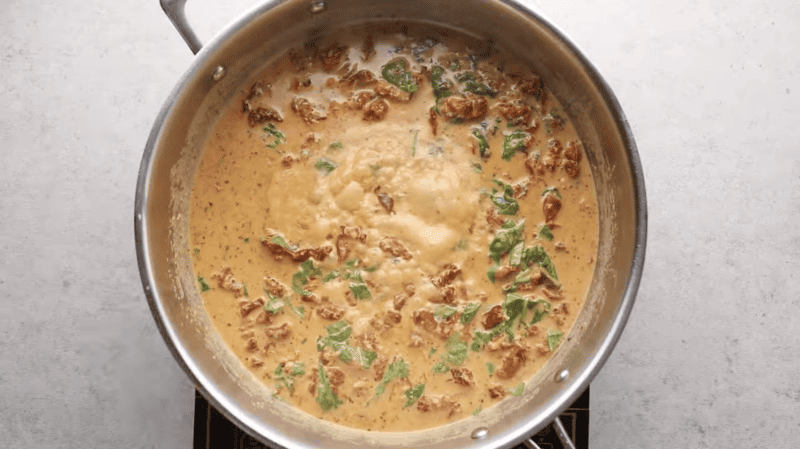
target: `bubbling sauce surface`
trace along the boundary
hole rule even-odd
[[[207,141],[192,191],[190,229],[195,273],[204,304],[222,338],[275,399],[286,401],[311,415],[346,426],[377,431],[403,431],[437,427],[475,414],[520,393],[567,336],[582,305],[593,273],[598,239],[597,207],[592,176],[579,139],[566,114],[535,73],[496,51],[477,57],[466,44],[441,38],[420,38],[400,29],[348,31],[331,40],[288,51],[251,81],[222,116]]]

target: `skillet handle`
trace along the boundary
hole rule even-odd
[[[187,21],[185,13],[185,4],[187,0],[160,0],[161,7],[178,32],[182,37],[192,52],[196,54],[201,50],[202,44],[196,34]]]

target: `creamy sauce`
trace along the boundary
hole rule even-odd
[[[398,35],[374,33],[321,44],[307,52],[293,50],[262,72],[221,117],[208,142],[193,187],[190,227],[194,266],[206,308],[224,341],[277,400],[286,401],[314,416],[347,426],[371,430],[398,431],[434,427],[473,415],[524,389],[524,384],[540,369],[567,335],[582,305],[594,268],[598,229],[593,179],[577,136],[558,103],[526,68],[514,68],[499,54],[477,59],[455,43],[436,43]],[[510,240],[516,249],[501,252],[499,234],[522,230]],[[384,79],[381,68],[402,59],[397,71]],[[370,70],[374,79],[356,77],[357,70]],[[490,151],[483,156],[478,135],[484,137]],[[471,112],[459,108],[465,99],[474,101]],[[527,267],[531,282],[521,279]],[[503,151],[519,142],[519,150]]]

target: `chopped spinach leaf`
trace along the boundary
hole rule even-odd
[[[334,341],[339,342],[345,342],[351,336],[352,332],[352,327],[344,320],[340,320],[326,327],[326,331],[328,332],[328,338]]]
[[[515,215],[519,208],[519,204],[515,198],[514,189],[511,185],[496,179],[492,181],[502,189],[501,195],[498,190],[493,188],[491,192],[490,199],[497,208],[500,215]]]
[[[533,309],[533,316],[529,324],[533,325],[541,321],[546,316],[550,313],[552,307],[550,302],[543,299],[538,299],[534,300],[528,300],[528,307]]]
[[[407,408],[413,405],[421,396],[424,392],[425,388],[425,383],[419,384],[405,391],[404,394],[406,398],[406,401],[403,408]]]
[[[329,347],[339,354],[339,359],[346,363],[354,360],[365,369],[369,369],[371,365],[377,357],[377,353],[360,347],[354,347],[346,343],[352,333],[352,327],[345,320],[340,320],[326,327],[329,336],[319,338],[316,343],[316,347],[318,351],[322,351],[327,347]]]
[[[318,159],[314,166],[318,170],[324,175],[328,175],[329,174],[338,167],[338,164],[327,158],[323,157]]]
[[[276,382],[276,390],[280,390],[281,388],[285,388],[290,391],[293,391],[295,385],[294,378],[305,374],[305,364],[301,363],[294,363],[288,374],[284,372],[283,366],[278,364],[273,372],[273,377]]]
[[[553,329],[548,330],[546,338],[549,349],[552,351],[556,349],[560,343],[563,336],[563,332]]]
[[[518,267],[521,265],[523,256],[525,251],[524,241],[519,241],[509,252],[509,263],[511,266]]]
[[[432,347],[429,351],[428,356],[430,359],[437,351],[437,349]]]
[[[369,272],[374,272],[378,270],[382,264],[379,262],[374,265],[369,267],[364,268],[364,271]]]
[[[467,324],[471,322],[475,317],[480,309],[481,305],[480,303],[469,303],[465,305],[465,306],[460,320],[462,324]]]
[[[329,381],[326,375],[322,364],[318,364],[318,380],[316,400],[321,407],[323,411],[329,411],[337,408],[344,403],[334,394]]]
[[[486,138],[480,128],[472,128],[472,134],[478,141],[478,145],[479,155],[484,158],[489,157],[491,153],[488,142]]]
[[[451,317],[459,310],[455,307],[443,304],[439,304],[434,310],[434,317],[441,319],[447,319]]]
[[[539,238],[540,238],[547,241],[552,241],[554,238],[552,232],[546,224],[541,227],[539,234]]]
[[[338,141],[334,141],[336,142],[332,142],[329,146],[329,148],[334,149],[342,149],[343,147],[343,146],[342,142]]]
[[[443,374],[448,372],[449,368],[445,362],[441,362],[433,366],[432,371],[437,374]]]
[[[270,124],[264,127],[263,131],[273,136],[273,140],[272,143],[268,143],[267,147],[274,149],[280,144],[285,142],[285,135],[280,131],[275,128],[274,124],[270,123]]]
[[[198,276],[198,278],[197,279],[200,285],[201,292],[205,292],[211,290],[211,288],[207,281],[202,276]]]
[[[461,365],[466,359],[468,355],[468,346],[467,342],[463,341],[459,338],[459,334],[455,334],[446,340],[445,346],[447,351],[443,356],[444,361],[451,365]]]
[[[283,236],[277,235],[276,235],[271,238],[270,243],[277,244],[285,248],[289,249],[289,245]]]
[[[283,298],[276,298],[270,293],[265,290],[265,292],[268,296],[268,300],[264,306],[264,310],[270,313],[275,314],[279,313],[285,305]]]
[[[494,97],[495,94],[486,84],[478,82],[474,74],[470,72],[466,72],[456,77],[456,80],[460,83],[465,83],[464,90],[466,92],[471,92],[480,95],[485,96]]]
[[[520,382],[517,386],[512,389],[509,389],[509,393],[513,396],[521,396],[524,392],[525,385],[524,382]]]
[[[510,161],[516,152],[525,150],[527,146],[526,142],[529,137],[528,134],[520,130],[516,130],[511,133],[504,136],[502,159]]]
[[[495,365],[491,362],[486,362],[486,364],[485,364],[488,374],[491,376],[495,370]]]
[[[340,276],[340,274],[338,270],[334,270],[322,277],[321,281],[324,283],[330,282],[330,281],[334,280]]]
[[[267,302],[264,306],[264,310],[273,314],[279,313],[282,309],[285,306],[296,315],[303,320],[305,310],[303,306],[298,307],[294,307],[291,303],[288,298],[280,297],[277,298],[270,293],[265,288],[264,291],[268,298]]]
[[[477,173],[482,173],[482,166],[478,163],[474,163],[470,166],[472,166],[474,172]]]
[[[451,90],[453,86],[452,82],[442,78],[446,70],[442,67],[437,65],[431,68],[430,73],[431,83],[434,95],[438,101],[451,95]]]
[[[384,393],[388,383],[395,379],[402,378],[407,378],[409,374],[409,365],[402,359],[397,360],[397,361],[390,363],[386,369],[383,379],[377,384],[374,398],[377,398]]]
[[[419,86],[414,75],[405,70],[405,60],[399,60],[385,65],[381,69],[382,77],[388,82],[397,86],[402,90],[411,93],[418,90]]]
[[[248,297],[249,297],[249,293],[248,291],[247,284],[245,283],[243,283],[243,296]]]
[[[487,276],[489,280],[493,283],[495,282],[496,278],[496,274],[499,268],[499,264],[500,263],[496,262],[491,265],[487,271]],[[503,255],[501,255],[497,257],[499,258]]]
[[[558,277],[555,266],[549,256],[541,245],[537,245],[525,249],[522,262],[525,266],[529,266],[534,263],[535,263],[542,267],[545,271],[553,280],[558,281]]]
[[[503,255],[509,252],[523,240],[523,236],[525,220],[524,219],[517,222],[508,219],[496,234],[489,246],[489,255],[495,262],[499,262]]]
[[[473,335],[473,339],[471,344],[471,348],[474,352],[478,352],[500,332],[502,326],[498,325],[490,331],[486,331],[476,330]]]
[[[371,298],[371,294],[366,284],[362,282],[363,283],[350,283],[349,288],[355,299],[360,300],[365,300]]]
[[[308,284],[310,278],[322,276],[322,272],[320,268],[314,266],[312,259],[309,259],[300,264],[300,271],[293,274],[292,279],[292,289],[301,296],[307,296],[312,294],[312,293],[303,289],[304,285]]]
[[[548,187],[543,190],[541,196],[543,197],[549,194],[554,194],[557,198],[562,199],[561,195],[559,191],[556,187]]]

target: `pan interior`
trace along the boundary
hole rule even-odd
[[[412,1],[329,2],[322,13],[313,13],[306,1],[290,1],[258,7],[232,24],[203,49],[168,100],[153,129],[143,161],[137,194],[137,248],[146,294],[163,335],[178,360],[206,397],[232,420],[265,443],[287,447],[342,447],[355,445],[389,447],[506,447],[542,428],[582,392],[610,353],[630,310],[640,274],[643,251],[643,194],[637,157],[626,124],[616,102],[599,76],[570,43],[544,20],[510,3],[472,0],[431,3]],[[529,64],[558,98],[576,126],[593,171],[599,208],[600,234],[597,264],[589,294],[572,332],[551,361],[534,378],[523,396],[505,401],[502,409],[494,407],[477,416],[435,429],[408,433],[373,433],[345,428],[311,418],[281,401],[271,401],[262,384],[247,371],[217,335],[201,301],[194,278],[188,240],[189,202],[193,180],[209,129],[251,77],[294,43],[308,42],[335,32],[340,27],[388,21],[431,28],[442,34],[466,36],[488,46],[501,46]],[[485,439],[472,440],[471,433],[480,426],[490,429]],[[227,75],[217,82],[212,76],[218,66],[224,67]],[[557,374],[567,370],[570,374],[564,382],[556,382]]]

